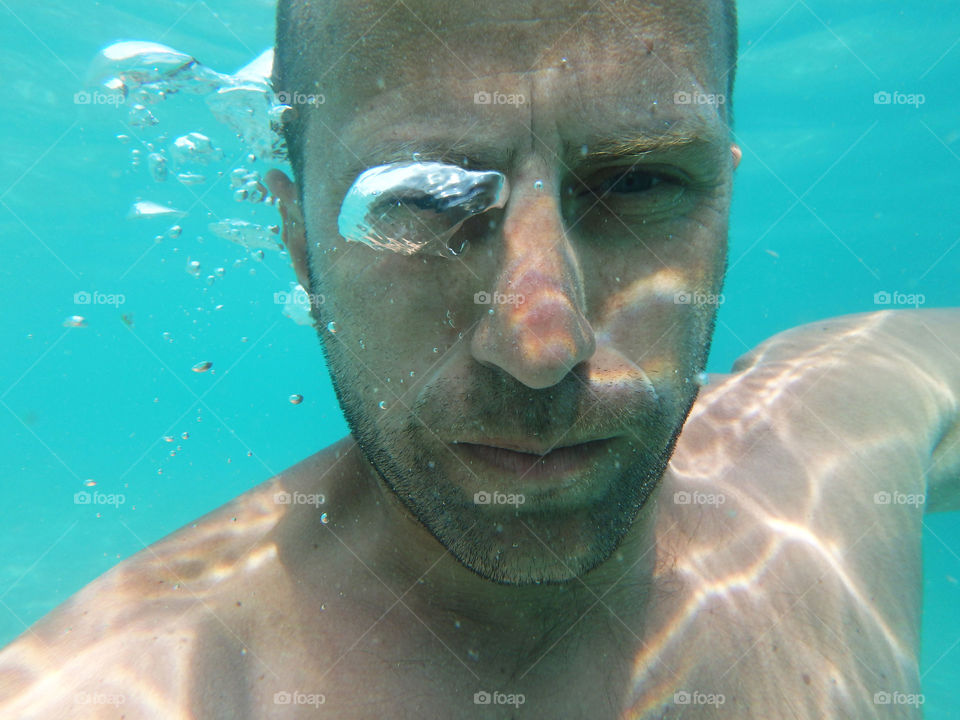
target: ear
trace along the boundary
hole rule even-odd
[[[731,149],[733,161],[733,167],[735,171],[738,167],[742,158],[742,151],[740,147],[736,144],[732,144]]]
[[[277,198],[277,205],[282,221],[282,240],[291,258],[298,282],[309,293],[309,268],[307,254],[305,228],[302,210],[300,204],[298,187],[281,171],[274,169],[268,172],[264,179],[272,195]]]

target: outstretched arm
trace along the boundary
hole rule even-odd
[[[778,334],[736,362],[734,372],[766,367],[779,374],[780,385],[789,387],[791,379],[803,375],[804,383],[798,391],[800,397],[810,386],[821,384],[816,395],[835,395],[834,409],[842,407],[845,421],[895,433],[925,457],[926,512],[960,510],[960,309],[886,311],[844,316],[806,325]]]

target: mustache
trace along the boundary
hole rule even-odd
[[[532,389],[501,370],[476,364],[467,379],[440,376],[421,389],[412,408],[414,415],[441,438],[449,440],[475,436],[540,437],[548,441],[563,444],[573,440],[593,439],[621,434],[624,428],[655,422],[664,414],[660,396],[649,378],[641,369],[634,367],[628,376],[621,371],[615,375],[588,378],[586,367],[576,367],[558,383],[548,388]]]

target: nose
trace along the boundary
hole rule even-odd
[[[592,356],[596,348],[595,333],[585,316],[585,296],[581,271],[574,251],[564,232],[558,197],[545,183],[531,181],[514,184],[502,226],[502,250],[491,304],[480,320],[471,342],[473,358],[486,365],[498,367],[529,387],[539,389],[555,385],[574,367]]]

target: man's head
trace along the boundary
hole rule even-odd
[[[622,540],[665,469],[705,364],[726,261],[726,229],[733,167],[727,124],[736,44],[733,2],[707,0],[591,3],[579,0],[470,3],[423,0],[357,3],[280,1],[274,89],[293,97],[322,97],[325,102],[293,107],[287,132],[298,188],[275,172],[270,185],[283,204],[284,235],[302,284],[325,302],[315,307],[321,339],[343,411],[365,456],[400,500],[461,562],[483,576],[504,583],[557,582],[582,574],[605,560]],[[465,248],[456,258],[380,251],[339,237],[339,206],[355,178],[368,168],[415,159],[502,173],[511,187],[506,205],[465,222],[451,246]],[[578,446],[547,455],[544,461],[491,446],[541,452],[555,447]]]

